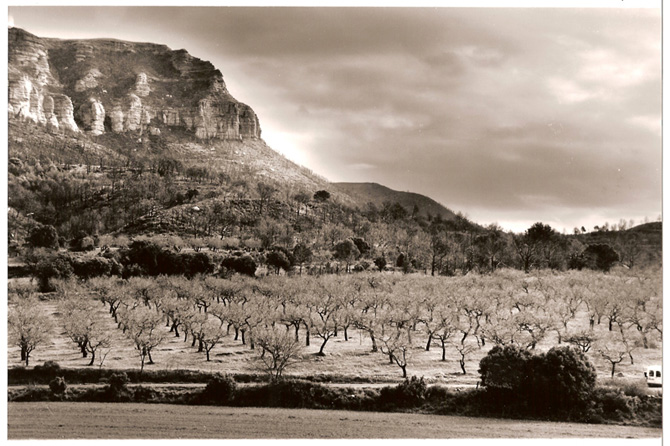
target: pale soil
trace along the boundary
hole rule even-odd
[[[8,439],[63,439],[86,438],[93,439],[132,438],[155,439],[182,438],[445,438],[656,438],[661,441],[662,429],[620,426],[527,421],[412,414],[291,409],[245,408],[109,403],[65,403],[42,402],[38,403],[8,403]]]
[[[326,356],[316,356],[322,340],[312,334],[310,347],[305,347],[302,362],[287,369],[286,374],[291,376],[326,375],[338,375],[350,377],[374,378],[379,381],[398,382],[402,381],[400,368],[394,364],[389,364],[388,358],[380,353],[371,353],[371,341],[365,333],[350,328],[349,340],[345,342],[343,333],[327,342],[325,349]],[[261,374],[259,352],[250,349],[248,344],[243,346],[240,340],[234,341],[234,331],[212,350],[210,363],[206,361],[204,353],[197,353],[197,348],[191,347],[191,341],[183,342],[183,337],[177,338],[164,327],[166,338],[152,353],[155,364],[145,366],[146,370],[198,369],[204,371],[228,373]],[[466,357],[466,375],[462,374],[458,362],[459,356],[453,346],[447,346],[447,361],[441,361],[441,348],[435,344],[429,352],[425,351],[426,338],[419,327],[413,334],[415,347],[411,352],[407,369],[408,375],[424,376],[429,382],[452,386],[474,386],[479,378],[479,362],[492,347],[488,344]],[[73,343],[62,331],[62,322],[54,302],[40,302],[41,309],[51,317],[54,328],[50,343],[38,347],[31,355],[30,366],[38,365],[48,360],[54,360],[64,367],[86,367],[90,359],[83,359]],[[116,326],[106,307],[100,304],[98,308],[99,317],[112,335],[112,348],[104,361],[103,368],[126,369],[139,369],[140,359],[132,343]],[[658,339],[651,349],[638,348],[633,352],[635,364],[631,365],[627,357],[616,369],[627,380],[645,384],[643,373],[648,365],[662,363],[662,345]],[[600,381],[610,377],[610,365],[591,350],[587,355],[596,367]],[[21,365],[18,347],[8,345],[8,367]],[[537,347],[537,351],[545,351],[557,344],[557,336],[552,333]],[[569,329],[587,328],[589,322],[583,312],[578,319],[569,323]],[[596,327],[596,332],[605,333],[608,325],[604,322]],[[300,331],[300,338],[304,343],[304,332]],[[95,366],[99,366],[99,354]]]

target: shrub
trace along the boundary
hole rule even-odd
[[[89,279],[93,277],[104,276],[110,276],[115,268],[118,273],[120,265],[113,260],[107,259],[103,257],[93,257],[93,258],[78,260],[74,261],[72,265],[74,273],[77,277],[84,279]]]
[[[203,400],[210,403],[219,404],[225,404],[231,401],[235,394],[237,386],[234,380],[227,375],[222,375],[218,374],[208,382],[203,392]]]
[[[415,407],[421,404],[425,401],[427,392],[427,386],[423,378],[418,379],[414,376],[394,387],[383,387],[380,392],[380,404],[384,407],[395,407],[406,408]]]
[[[578,412],[585,409],[590,400],[592,391],[596,383],[596,371],[584,353],[575,348],[567,347],[554,347],[545,354],[538,356],[537,366],[533,368],[532,376],[535,405],[546,410],[564,410],[572,412]]]
[[[68,279],[73,273],[73,269],[69,260],[69,259],[63,256],[57,256],[41,259],[35,266],[32,273],[38,282],[38,288],[40,292],[50,292],[55,290],[51,283],[51,279]]]
[[[570,414],[577,417],[587,409],[596,380],[595,369],[582,352],[572,347],[554,347],[545,354],[533,355],[517,346],[506,346],[502,348],[496,345],[480,362],[481,381],[486,390],[486,400],[488,405],[495,410],[528,412],[534,414],[545,414],[550,413],[555,416],[561,413]]]
[[[632,400],[635,398],[626,396],[620,389],[616,389],[604,387],[598,387],[592,392],[593,404],[593,409],[589,412],[589,416],[597,419],[620,420],[633,414],[634,405]]]
[[[155,398],[156,392],[153,388],[139,386],[134,389],[133,396],[133,401],[138,402],[147,402],[152,400]]]
[[[276,247],[266,255],[266,262],[268,266],[272,266],[277,274],[279,274],[279,270],[283,269],[287,272],[291,267],[291,261],[284,251],[279,249]]]
[[[49,387],[51,391],[54,395],[63,395],[67,389],[67,385],[63,377],[56,377],[49,383]]]
[[[52,375],[52,376],[61,371],[61,366],[57,362],[52,360],[48,360],[41,365],[37,365],[34,367],[35,371],[39,373],[39,372],[43,373],[47,375]]]
[[[508,345],[503,347],[499,346],[494,346],[480,362],[479,372],[481,376],[481,385],[488,388],[499,389],[507,389],[515,392],[519,391],[529,378],[529,361],[532,355],[526,350],[514,345]]]
[[[380,272],[384,270],[387,264],[387,261],[385,257],[384,256],[380,256],[376,258],[375,258],[374,262],[376,267],[378,268]]]
[[[427,388],[427,386],[422,376],[419,380],[416,376],[412,376],[410,380],[406,378],[404,382],[398,385],[396,389],[398,393],[399,402],[404,405],[414,406],[419,404],[425,400]]]
[[[173,273],[178,275],[181,271],[186,277],[191,278],[199,274],[210,274],[214,272],[215,266],[212,262],[211,258],[206,254],[202,252],[198,252],[194,253],[183,253],[178,256],[181,264],[183,266]]]
[[[91,251],[95,249],[95,240],[89,236],[84,233],[80,233],[70,241],[70,250],[77,252]]]
[[[643,383],[634,382],[636,383],[626,383],[622,385],[621,389],[626,396],[637,397],[641,399],[647,397],[648,393],[648,387]]]
[[[57,250],[59,247],[59,239],[57,231],[52,225],[38,225],[30,231],[27,241],[33,247],[40,247]]]
[[[129,382],[129,378],[125,372],[121,372],[119,373],[115,373],[110,376],[108,380],[109,389],[115,392],[119,392],[127,389],[127,383]]]
[[[609,271],[614,264],[620,260],[618,253],[610,246],[606,244],[593,244],[595,245],[590,245],[582,252],[586,265],[590,268],[600,270],[605,272]]]
[[[253,277],[257,268],[256,262],[248,255],[238,257],[234,256],[224,258],[221,264],[222,269],[225,271],[231,271],[246,275]]]

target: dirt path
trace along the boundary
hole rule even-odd
[[[662,429],[566,423],[540,422],[394,413],[307,410],[295,409],[242,408],[109,403],[66,403],[41,402],[37,403],[8,403],[8,439],[110,439],[129,438],[158,439],[181,438],[487,438],[658,438],[660,444]]]

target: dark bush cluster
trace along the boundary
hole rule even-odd
[[[121,275],[124,267],[113,258],[108,258],[100,256],[85,258],[78,258],[65,254],[41,256],[31,269],[31,273],[37,280],[40,292],[50,292],[55,290],[52,284],[52,279],[66,279],[74,275],[80,278],[85,279],[101,276]]]
[[[206,254],[201,252],[191,253],[174,252],[170,249],[162,248],[154,243],[146,241],[133,241],[128,248],[121,250],[119,254],[120,261],[124,266],[124,276],[145,275],[151,276],[166,275],[184,275],[189,278],[199,274],[209,274],[214,272],[215,266],[210,257]]]
[[[572,347],[556,347],[543,354],[534,355],[523,349],[512,345],[503,347],[495,346],[480,362],[481,385],[486,389],[487,402],[490,406],[503,412],[560,417],[566,416],[579,418],[589,408],[596,382],[596,373],[594,368],[582,352]]]
[[[63,395],[67,389],[67,385],[63,377],[56,377],[49,383],[49,387],[51,391],[54,395]]]
[[[202,395],[202,401],[213,404],[228,404],[232,399],[234,397],[237,386],[234,380],[227,375],[223,375],[217,374],[214,378],[209,381]]]
[[[28,236],[27,241],[30,246],[37,248],[58,249],[59,247],[59,237],[56,229],[50,225],[43,225],[39,224],[31,230]]]
[[[423,377],[419,378],[412,376],[410,380],[406,378],[404,382],[394,387],[383,387],[380,392],[379,400],[382,407],[399,407],[403,408],[419,406],[425,402],[427,393],[427,386]]]
[[[121,402],[130,401],[132,398],[131,393],[127,386],[129,379],[126,373],[122,372],[111,374],[108,380],[108,384],[103,392],[103,398],[107,401],[117,401]]]
[[[240,255],[236,256],[231,256],[224,258],[221,265],[224,275],[234,272],[252,277],[254,277],[257,267],[256,263],[251,256],[245,255]]]

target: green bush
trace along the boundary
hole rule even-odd
[[[203,392],[203,400],[210,403],[217,404],[226,404],[230,402],[234,396],[237,388],[235,381],[227,375],[222,375],[218,374],[208,382]]]
[[[538,359],[532,371],[532,396],[536,410],[549,412],[562,411],[577,413],[586,409],[591,399],[592,392],[596,384],[596,370],[582,351],[572,347],[554,347],[543,355],[538,355]]]
[[[225,276],[225,272],[230,271],[235,272],[252,277],[254,277],[257,266],[255,261],[248,255],[244,255],[239,257],[235,256],[224,258],[221,264],[222,269]]]
[[[604,387],[597,387],[592,394],[593,408],[589,412],[589,416],[597,420],[599,419],[620,421],[633,415],[635,405],[634,402],[634,397],[629,397],[625,395],[621,389],[617,389]]]
[[[41,259],[35,266],[31,274],[38,280],[38,287],[40,292],[51,292],[55,290],[51,282],[51,279],[66,279],[72,276],[73,270],[69,258],[60,255]]]
[[[535,355],[516,346],[495,346],[480,362],[481,385],[486,389],[485,398],[489,407],[505,414],[514,413],[523,413],[535,415],[545,414],[554,417],[566,416],[578,418],[588,407],[596,380],[595,369],[582,352],[572,347],[555,347],[543,354]]]
[[[129,378],[125,372],[116,373],[112,374],[108,381],[109,389],[114,392],[119,392],[127,390],[127,383],[129,382]]]
[[[27,241],[33,247],[40,247],[57,250],[59,248],[58,235],[57,231],[52,225],[38,225],[30,231]]]
[[[37,365],[33,368],[36,372],[43,373],[47,375],[55,376],[55,374],[61,371],[61,366],[57,362],[52,360],[48,360],[41,365]]]
[[[103,392],[102,397],[103,401],[126,402],[131,401],[133,396],[126,385],[129,381],[127,374],[123,372],[115,373],[111,375],[108,381],[108,385]]]
[[[56,377],[49,383],[49,387],[51,391],[54,395],[63,395],[67,389],[67,385],[65,381],[62,377]]]

